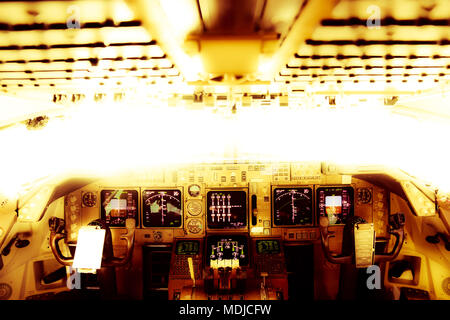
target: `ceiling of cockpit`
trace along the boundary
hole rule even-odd
[[[381,0],[377,1],[357,0],[250,0],[246,1],[194,0],[125,0],[95,1],[8,1],[0,3],[0,83],[3,93],[30,92],[81,94],[88,89],[100,91],[113,90],[118,92],[138,86],[150,90],[163,87],[166,92],[175,93],[190,84],[192,90],[212,92],[211,85],[231,84],[243,86],[239,89],[242,94],[253,94],[252,90],[246,84],[260,85],[276,97],[280,95],[297,96],[303,93],[320,93],[330,95],[354,91],[383,93],[392,96],[445,88],[450,78],[450,2],[446,0]],[[227,69],[228,62],[234,66]]]

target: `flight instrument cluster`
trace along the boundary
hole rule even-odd
[[[144,242],[170,242],[175,238],[186,237],[203,238],[208,234],[223,232],[233,233],[244,232],[256,237],[279,236],[286,240],[306,241],[319,240],[319,217],[327,216],[330,225],[345,225],[349,217],[357,215],[375,224],[377,235],[387,235],[388,196],[385,190],[370,183],[350,176],[333,176],[321,174],[320,166],[299,163],[283,164],[250,164],[206,165],[184,168],[163,169],[164,171],[130,174],[102,180],[85,186],[67,195],[65,202],[65,213],[69,239],[75,241],[78,228],[100,217],[113,229],[125,227],[125,219],[132,218],[136,219],[137,239]]]

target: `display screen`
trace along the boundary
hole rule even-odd
[[[340,196],[325,196],[325,208],[326,214],[341,214],[342,212],[342,197]]]
[[[274,211],[274,225],[280,226],[283,225],[311,225],[313,222],[313,210],[312,189],[308,187],[303,187],[299,188],[276,188],[273,193]]]
[[[193,240],[182,240],[177,242],[176,247],[176,254],[179,255],[197,255],[199,252],[200,245],[199,241]]]
[[[247,195],[245,191],[209,191],[207,194],[207,222],[209,228],[222,229],[233,229],[246,227],[247,223]]]
[[[281,252],[280,249],[280,244],[278,240],[256,240],[256,248],[257,254],[278,254]]]
[[[128,218],[132,218],[136,219],[136,226],[138,222],[138,192],[134,190],[114,189],[116,190],[101,190],[101,216],[104,221],[111,227],[125,227],[125,220]]]
[[[182,222],[182,204],[181,191],[177,190],[144,190],[142,194],[143,216],[143,225],[146,227],[180,227]]]
[[[318,211],[320,216],[327,216],[329,220],[329,225],[341,224],[345,224],[347,218],[353,216],[354,204],[354,191],[352,187],[321,187],[317,189],[317,193]]]
[[[231,266],[236,265],[236,262],[238,262],[240,266],[247,266],[249,261],[248,254],[248,240],[246,236],[240,235],[215,235],[207,237],[207,251],[206,255],[207,261],[207,265],[210,266],[212,261],[214,261],[220,266],[222,263],[225,266]]]

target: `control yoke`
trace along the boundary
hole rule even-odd
[[[67,235],[65,231],[65,224],[64,220],[56,217],[52,217],[49,219],[50,239],[50,247],[57,261],[61,264],[67,266],[72,266],[74,257],[67,257],[63,255],[59,246],[59,240],[66,239]],[[118,258],[113,256],[109,257],[105,257],[105,249],[102,261],[102,267],[117,267],[125,265],[131,260],[134,247],[135,231],[135,219],[130,218],[126,220],[126,227],[127,233],[121,234],[120,239],[126,241],[127,247],[126,253],[124,257]],[[97,220],[89,223],[98,225],[107,230],[107,237],[110,236],[110,231],[108,226],[101,220]],[[105,239],[105,247],[107,244],[109,239]],[[112,253],[112,242],[110,241],[111,248]]]
[[[397,213],[390,216],[389,220],[390,228],[389,233],[395,236],[395,242],[391,251],[387,253],[383,253],[375,254],[374,264],[386,261],[391,261],[397,257],[403,245],[404,239],[404,231],[405,217],[403,213]],[[320,217],[320,230],[322,247],[326,258],[329,262],[337,264],[350,264],[355,263],[355,255],[353,249],[353,254],[347,255],[335,255],[331,253],[329,246],[329,239],[335,237],[335,232],[329,230],[329,222],[328,217]]]

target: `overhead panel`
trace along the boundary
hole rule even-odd
[[[359,1],[343,0],[338,3],[330,16],[322,20],[319,26],[283,67],[276,78],[278,83],[286,83],[297,89],[313,91],[334,90],[343,92],[351,90],[402,91],[422,91],[440,87],[449,82],[450,46],[450,3],[446,1],[425,2],[406,0],[384,1]]]
[[[158,42],[142,25],[141,21],[135,18],[133,13],[123,1],[42,1],[38,2],[0,2],[0,78],[0,86],[5,91],[13,91],[43,87],[52,90],[66,89],[76,91],[104,86],[108,89],[139,85],[152,85],[160,83],[170,84],[181,80],[179,72]]]

